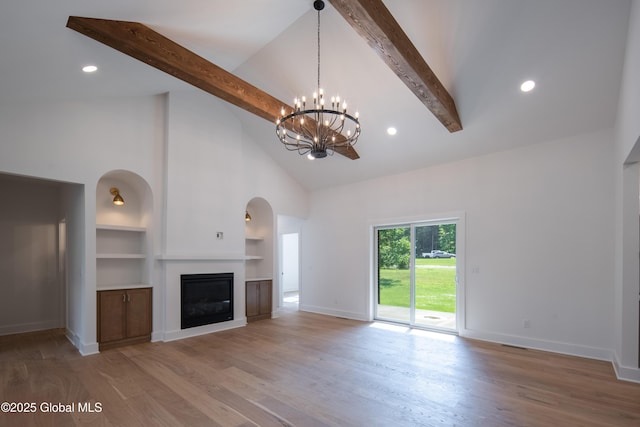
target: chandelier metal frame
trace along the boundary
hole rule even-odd
[[[317,65],[317,90],[312,97],[313,108],[307,108],[306,97],[294,98],[294,110],[287,113],[284,106],[276,123],[276,135],[289,151],[296,151],[301,155],[306,155],[312,159],[325,157],[334,153],[336,149],[349,147],[355,145],[361,133],[358,112],[352,115],[348,112],[346,101],[341,101],[339,96],[331,97],[330,103],[325,107],[325,99],[324,92],[320,85],[320,12],[324,7],[324,1],[316,0],[313,5],[317,13]]]

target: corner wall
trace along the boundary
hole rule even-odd
[[[640,210],[638,199],[640,192],[640,169],[638,165],[640,161],[640,77],[640,0],[633,0],[631,8],[625,60],[616,125],[615,152],[614,166],[615,176],[614,186],[616,223],[615,238],[615,250],[616,260],[614,280],[615,290],[615,320],[613,332],[615,339],[615,366],[619,377],[640,382],[639,355],[639,314],[638,299],[640,291],[640,282],[638,253],[640,249],[640,235],[638,221]]]

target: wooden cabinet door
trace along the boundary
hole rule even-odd
[[[269,279],[269,281],[260,281],[259,304],[259,313],[262,315],[271,314],[272,302],[272,283]]]
[[[260,304],[260,282],[256,281],[246,282],[246,316],[249,317],[256,316],[260,314],[259,308]]]
[[[141,289],[130,289],[126,291],[127,295],[126,312],[126,337],[130,338],[143,336],[151,334],[151,321],[152,317],[151,312],[151,289],[147,288]]]
[[[113,291],[102,291],[98,292],[98,303],[97,307],[98,311],[98,342],[108,342],[120,340],[126,338],[126,292],[123,290],[115,290]]]

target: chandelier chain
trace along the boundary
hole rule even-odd
[[[317,61],[318,65],[317,74],[317,86],[318,92],[320,89],[320,57],[321,53],[320,48],[321,50],[320,41],[320,10],[318,10],[317,13]]]

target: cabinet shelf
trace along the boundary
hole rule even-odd
[[[113,225],[105,224],[97,224],[96,227],[97,230],[116,231],[136,232],[140,232],[141,233],[146,231],[146,228],[142,227],[128,226]]]
[[[138,289],[149,288],[154,287],[148,283],[122,283],[124,284],[105,285],[101,285],[97,286],[96,291],[114,290]]]
[[[96,224],[96,231],[96,285],[98,289],[115,286],[122,288],[129,284],[138,284],[148,281],[147,265],[148,256],[145,252],[147,243],[146,228],[142,227],[102,224]]]
[[[263,237],[255,236],[247,236],[246,235],[245,240],[252,241],[263,241],[264,239]]]
[[[107,253],[103,254],[96,254],[96,258],[99,259],[142,259],[146,258],[146,255],[142,254],[130,254],[110,253]]]

